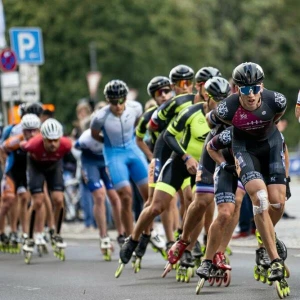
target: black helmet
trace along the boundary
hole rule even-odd
[[[222,75],[220,71],[216,68],[212,67],[203,67],[197,72],[195,78],[197,83],[198,82],[205,82],[209,79],[215,76],[217,76],[221,77]]]
[[[230,85],[228,81],[222,77],[214,77],[208,80],[207,80],[204,86],[208,94],[212,96],[215,101],[218,102],[229,96],[229,95],[231,91]]]
[[[126,83],[121,80],[110,80],[105,86],[104,90],[104,94],[107,99],[117,99],[122,98],[127,96],[129,90],[126,84]]]
[[[175,67],[170,71],[169,77],[172,83],[173,83],[180,80],[193,80],[194,78],[194,73],[193,69],[188,66],[184,65],[179,65]]]
[[[31,113],[29,114],[36,114],[34,115],[40,116],[42,114],[43,110],[42,104],[39,102],[36,102],[32,103],[27,103],[25,109],[25,113],[27,114]]]
[[[154,97],[154,92],[164,87],[172,85],[169,79],[169,78],[162,76],[157,76],[153,78],[152,78],[147,87],[147,91],[149,95],[149,96]]]
[[[258,64],[251,62],[246,62],[239,65],[233,70],[232,77],[235,84],[239,86],[247,86],[254,85],[258,84],[262,82],[264,78],[264,73],[262,68]]]

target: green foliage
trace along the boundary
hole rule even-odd
[[[287,96],[289,105],[286,116],[290,123],[285,135],[291,147],[299,143],[293,126],[298,126],[294,116],[294,107],[299,86],[298,77],[300,66],[298,51],[300,28],[297,23],[300,16],[300,2],[293,0],[251,0],[247,1],[231,0],[150,0],[112,0],[108,1],[86,0],[43,0],[20,1],[16,0],[3,0],[7,29],[16,26],[36,26],[42,28],[45,53],[45,64],[40,67],[42,98],[43,102],[53,102],[57,108],[57,117],[67,124],[75,117],[75,107],[78,99],[88,96],[86,73],[90,70],[89,43],[95,43],[97,51],[97,65],[103,76],[99,89],[99,100],[103,99],[102,92],[106,82],[114,78],[124,79],[129,86],[138,89],[140,102],[144,102],[148,99],[146,87],[150,79],[157,75],[167,75],[175,65],[183,63],[191,66],[196,71],[204,66],[211,65],[219,68],[225,77],[229,78],[234,67],[244,61],[254,61],[262,66],[266,75],[265,86],[283,93]]]

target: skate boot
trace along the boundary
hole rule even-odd
[[[195,259],[194,264],[195,262],[195,267],[198,268],[200,266],[201,262],[201,256],[202,258],[204,254],[202,253],[201,249],[201,245],[199,241],[197,240],[194,247],[193,246],[192,254]]]
[[[125,265],[128,263],[132,256],[134,251],[137,246],[139,242],[131,239],[131,236],[129,236],[129,237],[125,239],[125,241],[120,250],[119,257],[120,255],[119,264],[119,265],[115,273],[115,277],[118,278],[121,274],[123,270]]]
[[[1,234],[0,235],[0,251],[6,253],[4,252],[9,252],[9,240],[8,236],[4,233],[3,233]]]
[[[275,236],[277,252],[280,258],[283,260],[285,269],[285,274],[284,274],[286,278],[288,278],[290,277],[290,273],[289,269],[286,264],[285,261],[287,257],[287,250],[286,246],[283,241],[279,240],[276,234],[275,235]]]
[[[105,261],[111,261],[111,255],[113,250],[113,246],[109,237],[107,236],[100,239],[100,248],[103,255]]]
[[[208,280],[211,287],[214,283],[218,286],[221,286],[223,282],[225,287],[228,287],[230,283],[231,279],[231,272],[232,268],[231,267],[227,262],[226,255],[222,252],[218,252],[214,255],[213,262],[213,266],[215,266],[216,267],[212,269],[210,277]]]
[[[30,264],[31,258],[34,248],[34,240],[29,238],[28,237],[25,241],[25,242],[23,246],[23,250],[25,257],[25,262],[26,264]]]
[[[167,253],[165,249],[166,245],[166,243],[164,239],[158,235],[158,233],[154,230],[152,230],[151,233],[150,242],[152,246],[152,248],[155,252],[159,252],[166,261],[167,258]]]
[[[195,266],[193,257],[190,251],[186,250],[185,250],[180,260],[180,263],[177,268],[176,273],[176,279],[179,283],[179,281],[188,283],[193,274],[193,270]]]
[[[270,260],[266,250],[264,247],[263,247],[256,249],[256,265],[254,269],[254,276],[255,280],[259,281],[259,279],[262,283],[266,283],[268,278],[268,270],[270,266]],[[271,284],[271,282],[268,282],[268,284]]]
[[[46,245],[46,241],[45,241],[43,233],[36,233],[35,238],[35,244],[37,247],[38,254],[41,258],[43,254],[44,253],[48,253],[48,250]]]
[[[26,233],[22,233],[21,238],[21,242],[24,246],[26,240],[28,239],[28,234]]]
[[[210,277],[210,275],[214,267],[213,268],[213,264],[211,260],[205,260],[207,259],[203,260],[200,266],[196,271],[196,274],[200,277],[196,288],[196,294],[199,294],[201,290],[204,285],[205,281],[209,279]]]
[[[176,264],[181,257],[185,250],[189,244],[189,242],[186,242],[182,240],[179,238],[179,240],[175,242],[168,252],[168,259],[169,263],[173,265]]]
[[[119,234],[118,238],[117,236],[117,241],[120,247],[121,248],[125,241],[125,235]]]
[[[9,253],[13,254],[20,253],[20,244],[19,244],[20,242],[17,232],[11,232],[9,235]]]
[[[133,268],[134,268],[134,272],[137,273],[139,272],[141,268],[141,264],[142,258],[146,252],[147,246],[151,238],[151,235],[142,234],[139,240],[139,242],[135,250],[136,259]]]
[[[279,258],[277,258],[271,262],[271,268],[269,273],[268,280],[271,282],[275,282],[275,285],[277,293],[280,299],[284,298],[290,294],[290,289],[286,280],[284,277],[285,271],[283,260]]]
[[[67,245],[63,240],[63,238],[58,234],[56,234],[52,236],[51,241],[54,252],[54,256],[61,260],[61,261],[65,261],[65,249]]]

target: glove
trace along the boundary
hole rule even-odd
[[[290,186],[289,184],[291,180],[289,175],[286,179],[286,199],[288,200],[291,196]]]
[[[222,168],[229,173],[237,177],[238,177],[236,170],[236,166],[234,165],[229,165],[228,163],[224,162],[223,161],[220,165],[221,169]]]

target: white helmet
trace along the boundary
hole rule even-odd
[[[37,115],[33,114],[27,114],[23,116],[21,120],[21,125],[23,130],[26,129],[39,129],[41,125],[41,123],[40,119]]]
[[[43,137],[49,139],[49,140],[53,140],[61,138],[63,135],[63,128],[60,122],[59,123],[56,119],[50,118],[49,118],[42,124],[41,129],[41,133]]]

